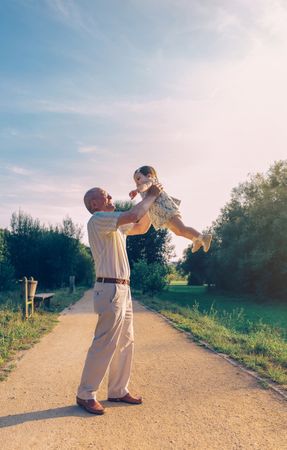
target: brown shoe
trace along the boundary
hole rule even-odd
[[[128,392],[124,397],[118,398],[108,398],[108,401],[113,402],[122,402],[130,404],[142,404],[143,400],[141,396],[132,397]]]
[[[81,399],[78,397],[76,397],[76,401],[79,406],[83,408],[87,411],[93,414],[101,415],[104,414],[104,407],[98,401],[93,399],[85,400]]]

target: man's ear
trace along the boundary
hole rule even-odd
[[[97,201],[94,199],[92,199],[90,205],[91,203],[91,209],[95,212],[97,209]]]

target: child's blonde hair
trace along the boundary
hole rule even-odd
[[[153,167],[149,166],[143,166],[141,167],[135,171],[134,175],[139,172],[145,176],[150,175],[155,178],[157,179],[157,175],[156,171]]]

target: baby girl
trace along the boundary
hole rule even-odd
[[[212,234],[201,234],[193,228],[187,226],[182,222],[180,212],[178,208],[180,204],[180,200],[172,197],[163,191],[155,201],[149,210],[149,214],[151,222],[155,229],[163,228],[167,228],[176,234],[176,235],[185,237],[189,239],[193,242],[192,253],[194,253],[202,247],[205,252],[209,250],[212,238]],[[147,191],[153,183],[158,182],[157,174],[154,168],[150,166],[143,166],[135,171],[134,178],[137,188],[129,193],[130,198],[133,199],[139,192],[142,197],[145,197]]]

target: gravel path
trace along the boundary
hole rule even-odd
[[[50,449],[143,450],[171,449],[222,450],[252,449],[269,450],[287,450],[287,403],[275,393],[261,389],[253,378],[232,366],[218,356],[198,346],[159,317],[135,302],[136,350],[130,392],[144,395],[144,403],[141,407],[103,402],[107,407],[105,416],[92,416],[75,405],[75,394],[86,353],[92,338],[96,317],[92,312],[92,291],[88,291],[80,301],[60,317],[60,321],[53,331],[25,354],[7,380],[0,384],[0,445],[2,450]],[[106,398],[106,383],[104,382],[99,395],[100,402]]]

